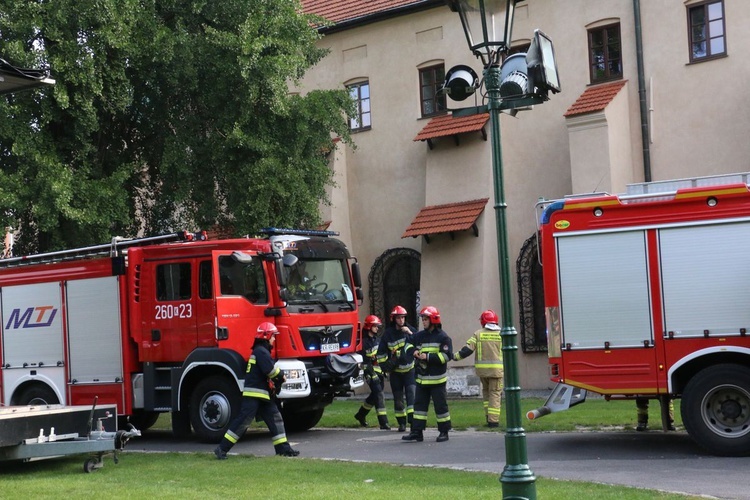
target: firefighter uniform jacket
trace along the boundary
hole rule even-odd
[[[360,353],[362,354],[365,367],[365,373],[371,376],[375,374],[382,374],[382,369],[378,364],[377,355],[380,342],[379,337],[370,335],[365,332],[363,342],[363,347]]]
[[[406,373],[414,368],[414,357],[404,355],[404,347],[408,336],[394,325],[390,325],[385,331],[380,341],[377,353],[377,361],[385,371],[391,371],[399,373]],[[413,336],[416,332],[416,329],[410,326],[411,325],[403,325],[410,329]]]
[[[468,339],[466,344],[460,351],[455,354],[454,359],[459,360],[463,359],[475,353],[475,370],[478,377],[497,378],[503,377],[502,344],[499,326],[488,322],[482,329],[478,330]]]
[[[447,382],[447,362],[453,358],[452,341],[448,334],[439,328],[422,330],[412,336],[406,343],[404,349],[406,356],[413,359],[413,354],[416,349],[428,356],[426,360],[416,360],[416,384],[427,385],[443,384]]]
[[[243,396],[257,398],[266,400],[270,400],[270,395],[269,380],[276,379],[281,375],[280,369],[276,367],[269,350],[264,345],[256,345],[248,362],[244,385]]]

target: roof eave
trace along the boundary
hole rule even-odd
[[[318,31],[322,34],[329,34],[366,25],[384,20],[433,8],[446,5],[445,0],[426,0],[406,5],[387,10],[381,11],[350,19],[347,19],[331,25],[318,28]]]

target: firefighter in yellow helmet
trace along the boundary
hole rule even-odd
[[[250,358],[247,366],[241,407],[239,413],[230,424],[229,428],[214,452],[218,460],[227,459],[227,453],[244,433],[257,414],[261,417],[269,429],[274,447],[277,455],[290,457],[297,456],[299,452],[291,448],[286,437],[283,419],[275,402],[272,398],[275,394],[275,390],[280,389],[284,379],[283,373],[275,365],[271,352],[278,331],[275,325],[269,322],[263,322],[258,327]]]
[[[477,330],[467,341],[466,345],[454,354],[454,360],[458,361],[474,354],[475,358],[475,371],[481,382],[484,410],[488,427],[498,427],[501,408],[501,401],[503,386],[503,377],[502,344],[498,316],[493,310],[485,310],[480,317],[481,329]]]

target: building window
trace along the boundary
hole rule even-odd
[[[710,1],[697,5],[688,6],[688,15],[690,50],[690,62],[698,62],[726,54],[724,13],[723,1]]]
[[[371,129],[370,91],[369,86],[369,81],[365,81],[347,86],[349,94],[354,101],[356,106],[355,115],[350,117],[350,131],[359,131]]]
[[[612,80],[621,79],[623,75],[622,57],[621,48],[620,23],[588,30],[589,50],[590,80],[592,84]]]
[[[419,70],[421,109],[422,117],[429,117],[445,113],[446,109],[446,98],[445,94],[438,95],[438,90],[441,88],[445,78],[445,69],[443,64],[427,67]]]

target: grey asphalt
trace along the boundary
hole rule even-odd
[[[750,487],[747,480],[750,458],[731,458],[710,456],[701,451],[684,432],[665,433],[658,431],[639,433],[632,431],[609,432],[529,433],[526,438],[529,467],[536,477],[588,481],[699,495],[709,498],[734,499],[750,499]],[[303,457],[453,468],[497,473],[499,477],[505,465],[505,438],[501,433],[470,430],[450,432],[450,441],[436,444],[437,431],[428,428],[423,443],[402,442],[400,432],[369,429],[317,429],[288,436],[290,441]],[[149,431],[129,442],[126,451],[206,452],[208,459],[214,460],[212,452],[215,445],[174,439],[167,431]],[[260,457],[274,455],[268,432],[252,428],[232,450],[230,454],[249,454]]]

